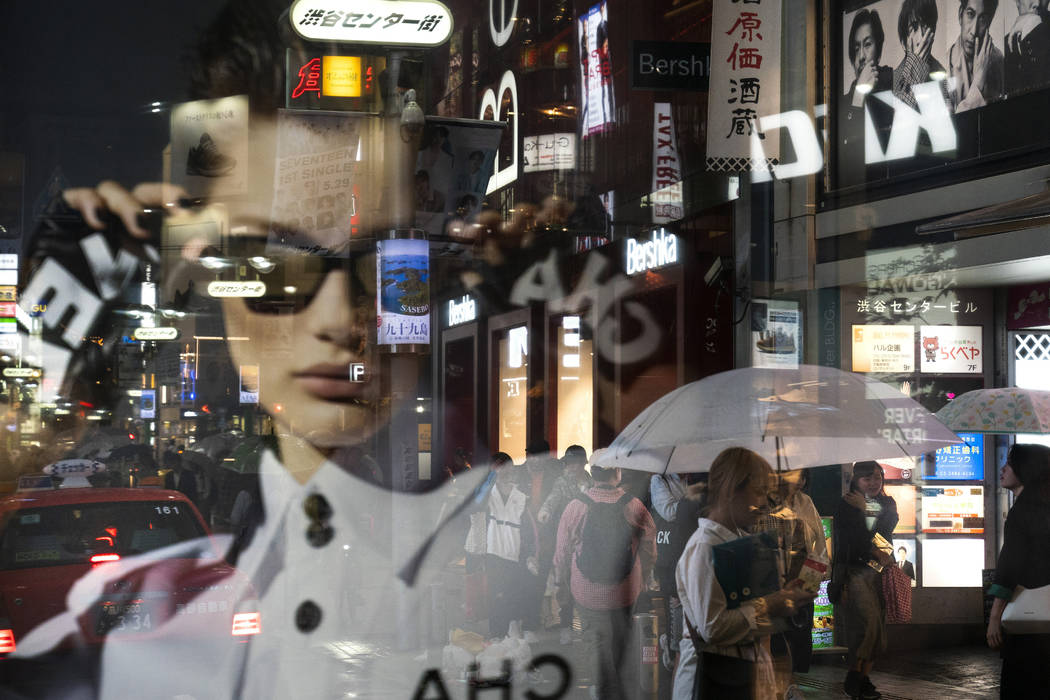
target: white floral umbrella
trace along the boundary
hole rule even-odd
[[[590,463],[657,473],[683,473],[707,471],[715,457],[726,447],[741,446],[753,450],[778,468],[799,468],[896,457],[919,456],[962,441],[918,403],[891,386],[863,375],[828,367],[803,365],[795,369],[745,368],[719,373],[679,388],[655,401],[633,420],[606,449],[596,451]]]
[[[1033,434],[1050,434],[1050,391],[1011,387],[974,390],[961,394],[937,412],[936,416],[946,425],[956,431],[976,433]]]

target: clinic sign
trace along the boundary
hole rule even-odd
[[[418,47],[435,47],[443,44],[452,36],[453,20],[450,8],[435,0],[296,0],[288,14],[294,31],[307,41]]]
[[[653,231],[649,240],[645,241],[631,239],[627,240],[625,256],[625,267],[627,275],[631,276],[677,263],[679,259],[679,240],[677,236],[669,232],[664,227]]]

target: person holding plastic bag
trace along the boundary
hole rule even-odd
[[[769,649],[769,636],[777,630],[776,619],[791,616],[799,606],[811,601],[814,596],[795,582],[763,596],[737,603],[737,592],[726,593],[716,574],[714,559],[716,547],[749,536],[749,529],[767,506],[767,497],[772,471],[768,463],[752,451],[738,447],[725,449],[713,462],[706,487],[709,505],[702,513],[697,530],[688,541],[676,571],[676,580],[685,620],[680,660],[675,673],[673,700],[688,700],[692,698],[717,698],[721,700],[777,698],[778,690]],[[703,491],[704,485],[691,488],[691,496]]]
[[[1000,698],[1026,698],[1047,697],[1050,687],[1050,634],[1026,634],[1004,633],[1002,626],[1003,613],[1017,586],[1032,589],[1050,585],[1050,447],[1034,444],[1015,444],[1011,448],[1001,474],[1001,486],[1013,491],[1016,499],[1005,523],[1004,542],[997,564],[994,583],[988,591],[994,598],[987,634],[988,646],[1000,649],[1002,658]]]

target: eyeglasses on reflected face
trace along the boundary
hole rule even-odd
[[[222,248],[213,247],[203,250],[198,259],[199,265],[213,272],[217,282],[261,283],[261,287],[252,287],[252,295],[241,297],[250,311],[263,314],[298,313],[310,305],[331,272],[343,271],[347,277],[348,303],[374,311],[376,288],[376,241],[372,238],[346,241],[337,248],[327,248],[313,242],[291,239],[280,239],[264,236],[232,236]]]

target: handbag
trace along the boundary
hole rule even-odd
[[[1038,588],[1028,589],[1021,586],[1016,587],[1014,595],[1005,608],[1001,620],[1003,628],[1012,634],[1037,634],[1050,633],[1050,584]]]
[[[467,553],[477,555],[485,554],[487,551],[487,523],[488,517],[485,511],[482,510],[471,513],[470,518],[470,526],[464,547]]]
[[[892,565],[885,567],[882,574],[882,592],[885,605],[887,623],[909,623],[912,617],[911,602],[912,593],[911,580],[898,566]]]

